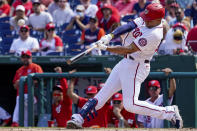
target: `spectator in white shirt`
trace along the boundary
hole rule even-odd
[[[18,32],[20,28],[21,24],[24,24],[20,22],[19,23],[19,19],[21,21],[22,18],[24,21],[25,26],[28,22],[28,19],[25,15],[25,9],[23,5],[18,5],[16,8],[16,15],[15,16],[10,18],[10,29],[13,30],[17,31]]]
[[[74,15],[74,14],[73,10],[69,8],[65,5],[67,5],[67,0],[59,0],[58,4],[59,6],[59,8],[58,9],[54,11],[53,15],[54,23],[58,26],[60,26],[66,23],[69,23]]]
[[[49,4],[48,8],[48,12],[52,15],[53,15],[53,12],[57,9],[59,8],[59,4],[58,6],[59,0],[54,0],[53,2]],[[66,6],[66,8],[70,8],[70,5],[67,1]]]
[[[154,105],[160,106],[164,106],[164,100],[163,102],[164,96],[162,93],[160,96],[161,89],[159,81],[155,80],[152,80],[148,82],[148,87],[147,89],[150,96],[146,101],[147,102]],[[164,120],[159,119],[148,116],[140,115],[138,115],[138,119],[137,117],[139,127],[142,128],[164,128]],[[176,90],[176,82],[174,78],[170,78],[170,87],[168,91],[168,101],[167,99],[168,105],[171,105],[172,103],[173,98],[175,90]],[[173,71],[170,68],[166,68],[161,70],[167,75]],[[165,88],[167,87],[162,87]]]
[[[11,53],[15,53],[19,55],[21,55],[22,50],[23,51],[30,50],[31,52],[35,52],[39,51],[39,45],[38,40],[32,37],[30,37],[29,32],[30,30],[28,26],[26,25],[24,25],[20,27],[19,34],[19,38],[18,38],[15,40],[14,40],[12,44],[9,52]]]
[[[87,15],[89,17],[95,17],[98,10],[98,8],[95,4],[91,4],[91,0],[80,0],[81,4],[85,7],[85,15]]]
[[[29,20],[29,26],[31,26],[33,30],[38,31],[44,31],[45,29],[45,27],[48,23],[53,22],[53,19],[51,15],[50,14],[50,13],[43,11],[41,11],[41,6],[40,6],[41,4],[39,0],[34,0],[33,3],[33,7],[34,13],[30,15]]]

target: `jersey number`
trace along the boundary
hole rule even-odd
[[[132,32],[134,33],[132,33],[134,38],[138,38],[137,37],[142,35],[142,31],[141,33],[139,28],[137,28]]]

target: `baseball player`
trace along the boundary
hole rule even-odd
[[[147,90],[150,96],[146,101],[151,104],[153,104],[159,106],[164,106],[163,97],[164,97],[162,93],[160,96],[161,88],[159,81],[155,80],[152,80],[148,82]],[[146,128],[164,128],[164,122],[163,120],[151,117],[150,116],[138,115],[138,121],[139,127]],[[167,101],[170,106],[171,104],[173,99],[174,93],[176,89],[176,80],[173,78],[171,78],[170,81],[170,87],[168,91],[168,101]],[[173,71],[169,68],[166,68],[161,70],[167,75]]]
[[[21,60],[23,64],[24,65],[17,70],[13,80],[13,85],[14,87],[17,91],[16,103],[13,115],[13,121],[12,126],[18,126],[19,116],[19,81],[21,76],[27,76],[28,74],[35,73],[43,73],[43,72],[42,68],[38,65],[34,63],[32,63],[32,53],[28,50],[26,51],[22,51],[21,56]],[[28,107],[27,102],[28,104],[28,89],[26,84],[24,87],[24,110],[25,114],[24,121],[24,125],[27,126],[28,118],[27,119],[28,115],[27,117],[28,112],[27,107]],[[34,96],[34,103],[36,103],[36,99]],[[36,82],[36,81],[37,80],[33,81]]]
[[[69,85],[68,90],[67,92],[69,97],[72,99],[74,104],[75,104],[80,108],[82,108],[84,105],[88,100],[89,99],[94,97],[97,93],[97,87],[95,86],[88,86],[86,90],[86,92],[87,98],[84,98],[79,96],[75,93],[74,92],[74,87],[75,79],[71,79],[71,81]],[[83,123],[83,127],[89,127],[96,128],[103,127],[107,127],[108,123],[107,118],[108,115],[107,115],[110,105],[108,102],[107,104],[105,104],[102,108],[97,111],[97,117],[95,117],[95,119],[89,121],[88,119],[90,118],[85,118],[85,122]]]
[[[68,81],[64,78],[61,78],[60,81],[60,85],[56,85],[53,89],[53,100],[54,102],[52,106],[52,118],[57,122],[57,126],[60,127],[66,127],[66,123],[69,119],[70,120],[72,113],[72,101],[67,94],[68,87],[67,82]],[[58,73],[62,73],[62,71],[61,67],[56,67],[55,70]]]
[[[173,125],[177,128],[183,128],[183,122],[178,109],[177,105],[171,106],[161,107],[150,104],[145,101],[137,100],[140,92],[141,83],[145,80],[148,75],[150,71],[150,62],[161,41],[163,37],[163,28],[161,20],[165,15],[165,9],[160,4],[156,3],[152,3],[147,6],[144,12],[142,12],[140,16],[127,24],[117,27],[113,32],[102,37],[96,44],[99,49],[104,50],[122,55],[126,55],[113,69],[103,88],[99,92],[94,98],[89,100],[83,107],[78,114],[72,114],[72,120],[67,122],[67,128],[81,128],[85,118],[89,115],[92,115],[93,110],[99,110],[113,94],[121,90],[122,88],[123,98],[123,105],[126,110],[133,113],[155,117],[159,119],[165,119],[171,121]],[[126,33],[126,34],[122,43],[122,46],[107,46],[107,45],[113,37],[114,38]]]
[[[120,120],[122,120],[124,124],[124,128],[125,127],[137,128],[136,120],[135,118],[135,114],[133,113],[131,113],[125,110],[123,106],[122,99],[122,94],[120,93],[115,93],[112,97],[113,106],[111,106],[108,114],[108,123],[110,123],[114,125],[115,127],[119,127],[121,126],[120,124]]]

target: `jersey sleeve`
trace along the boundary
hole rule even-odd
[[[88,101],[88,99],[81,97],[79,97],[77,106],[80,108],[82,108],[84,104]]]
[[[36,73],[43,73],[43,72],[42,68],[38,65],[36,71]]]
[[[138,26],[136,27],[138,27],[142,26],[144,23],[143,19],[140,17],[137,18],[132,21]]]
[[[13,82],[13,84],[20,78],[18,74],[19,74],[18,71],[18,69],[15,74],[14,78],[12,82]]]
[[[55,46],[58,47],[56,46],[61,46],[62,48],[63,44],[62,41],[60,37],[56,36],[55,39]]]

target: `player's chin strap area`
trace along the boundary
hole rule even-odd
[[[91,118],[93,119],[95,119],[93,118],[99,114],[97,113],[95,108],[98,102],[97,99],[93,98],[90,98],[82,108],[79,113],[85,120],[86,117],[88,121],[90,121],[90,117],[89,116],[93,117]]]

